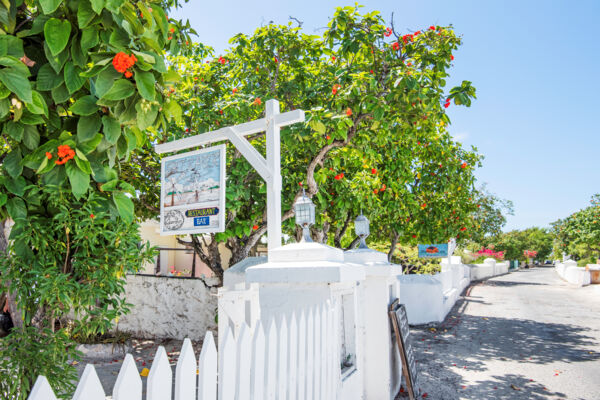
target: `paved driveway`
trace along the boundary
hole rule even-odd
[[[473,284],[466,291],[442,325],[435,328],[421,327],[413,329],[423,391],[428,399],[577,399],[600,400],[600,284],[577,288],[561,280],[552,268],[541,267],[511,273]]]

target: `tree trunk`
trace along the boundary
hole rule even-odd
[[[388,257],[388,262],[391,263],[392,261],[393,255],[395,251],[399,236],[397,232],[393,231],[390,243],[390,249],[389,249],[387,257]]]

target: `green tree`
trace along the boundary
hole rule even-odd
[[[15,328],[0,344],[0,392],[8,399],[25,399],[36,376],[42,373],[65,395],[72,390],[74,369],[66,360],[75,357],[72,335],[92,335],[105,332],[126,308],[119,296],[123,293],[124,274],[133,271],[150,256],[150,249],[138,247],[139,237],[134,220],[133,204],[134,188],[120,177],[122,168],[136,151],[155,138],[161,128],[180,117],[180,105],[167,97],[165,88],[180,77],[165,64],[165,50],[185,52],[190,32],[188,25],[167,18],[166,11],[177,4],[177,0],[128,2],[123,0],[13,0],[0,3],[0,193],[0,220],[4,227],[7,217],[14,221],[8,246],[4,237],[0,236],[0,249],[7,251],[0,263],[0,283],[9,293],[8,299]],[[73,322],[66,323],[70,310],[76,314]]]
[[[536,227],[532,227],[524,230],[516,230],[501,234],[497,236],[489,237],[485,238],[484,245],[497,251],[505,251],[505,259],[510,260],[526,260],[523,251],[528,250],[537,252],[536,260],[544,260],[549,257],[552,252],[553,244],[553,236],[548,229]]]
[[[304,109],[308,121],[282,130],[283,219],[285,232],[295,235],[292,206],[304,188],[320,210],[312,234],[316,240],[343,247],[353,243],[352,220],[363,210],[374,222],[374,233],[384,232],[386,239],[395,234],[403,240],[447,240],[471,227],[469,212],[473,211],[473,171],[479,164],[479,157],[475,152],[464,150],[446,132],[449,120],[444,110],[452,104],[469,106],[476,92],[468,80],[448,91],[444,89],[455,50],[461,42],[451,27],[434,26],[402,36],[387,26],[377,12],[360,14],[358,7],[338,8],[322,36],[304,34],[298,27],[275,25],[262,26],[251,35],[237,35],[231,40],[232,48],[220,57],[213,56],[211,49],[198,45],[191,56],[170,59],[183,79],[171,88],[169,95],[183,105],[182,122],[170,127],[168,140],[261,118],[265,99],[280,99],[283,111]],[[204,244],[200,236],[192,236],[192,243],[200,258],[220,277],[224,273],[217,243],[224,243],[232,252],[231,264],[243,260],[266,231],[265,184],[238,152],[229,146],[227,161],[228,178],[226,232],[215,234]],[[155,215],[158,208],[157,184],[159,159],[148,145],[145,154],[138,157],[127,173],[132,184],[141,192],[139,212],[146,216]],[[248,139],[264,153],[264,135],[259,133]]]
[[[559,255],[564,252],[573,256],[577,259],[586,259],[593,263],[600,257],[600,194],[595,194],[591,200],[591,205],[583,209],[572,214],[563,220],[559,220],[553,223],[553,231],[556,238],[555,252]]]

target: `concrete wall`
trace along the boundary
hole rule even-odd
[[[556,263],[555,269],[558,275],[563,279],[572,284],[579,286],[589,285],[591,281],[591,277],[589,271],[582,267],[578,267],[576,261],[568,260],[563,263]]]
[[[170,338],[198,340],[202,339],[208,330],[216,331],[215,317],[217,306],[216,287],[212,288],[206,287],[218,284],[215,278],[206,279],[206,283],[200,279],[194,279],[133,275],[128,275],[125,298],[127,302],[133,305],[129,314],[120,319],[118,325],[119,330],[131,333],[137,337],[150,338]]]

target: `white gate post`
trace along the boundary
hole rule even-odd
[[[267,182],[267,217],[268,239],[268,249],[271,250],[281,246],[281,195],[282,185],[280,155],[280,127],[275,122],[275,115],[279,114],[279,101],[272,99],[266,102],[266,120],[267,124],[266,139],[267,166],[271,174],[270,178]]]

